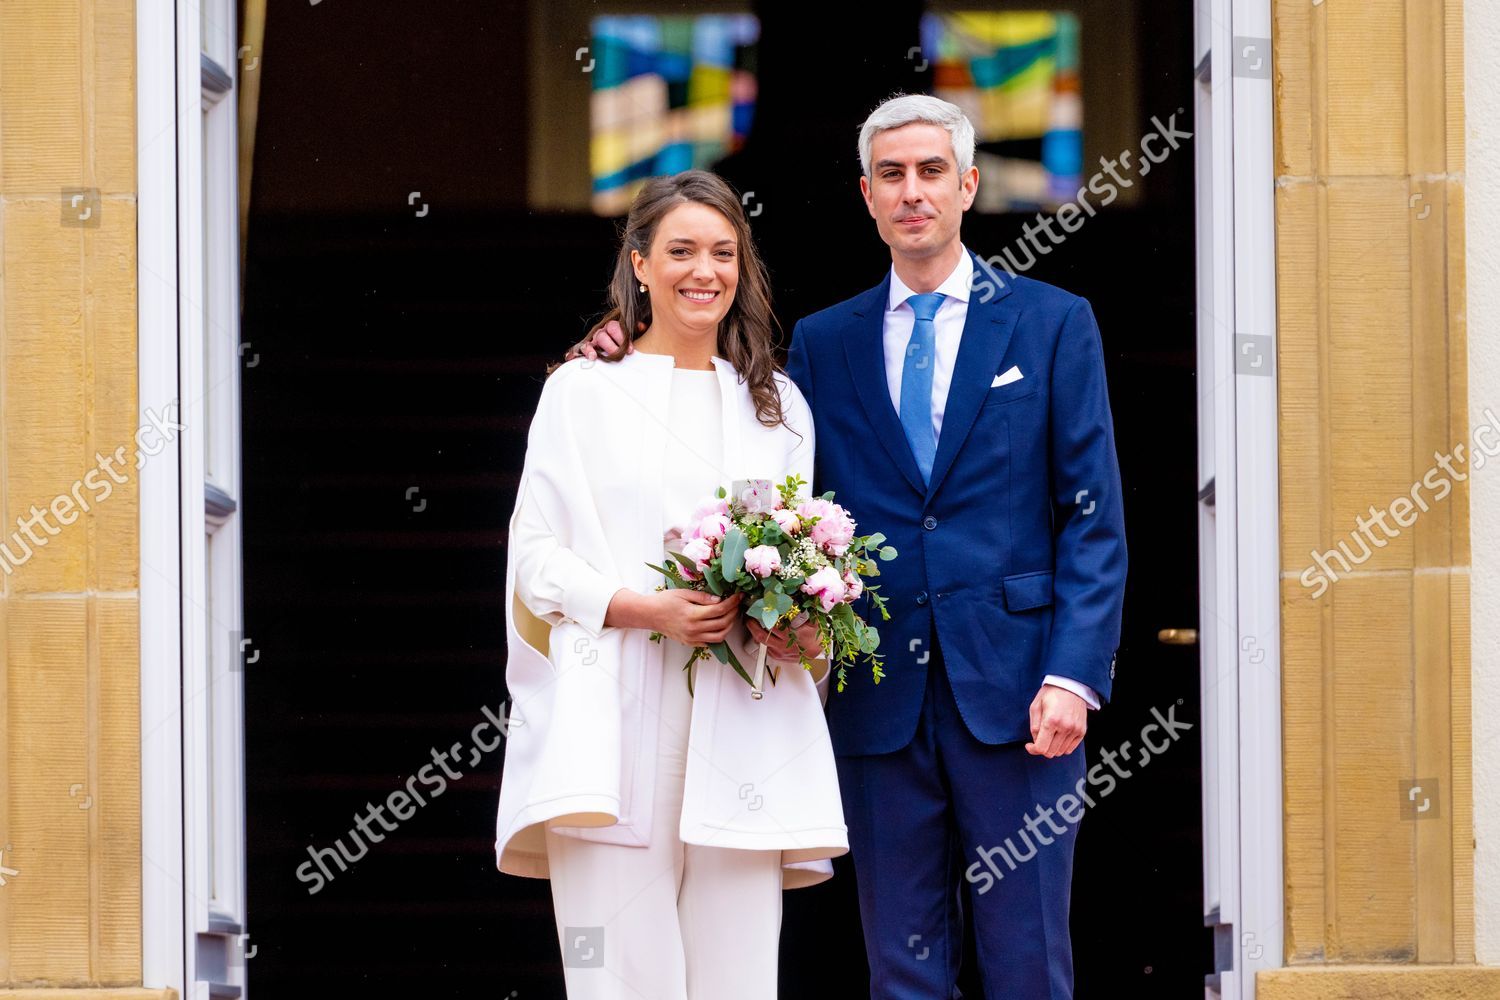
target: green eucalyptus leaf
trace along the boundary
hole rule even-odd
[[[648,563],[648,567],[653,569],[660,573],[664,576],[666,585],[669,590],[682,589],[692,589],[692,583],[669,571],[667,568]]]
[[[739,527],[731,527],[724,537],[721,550],[721,562],[723,578],[728,581],[732,581],[739,576],[743,568],[745,552],[747,548],[747,537]]]
[[[677,552],[668,552],[678,564],[691,572],[697,572],[696,565],[692,560]]]

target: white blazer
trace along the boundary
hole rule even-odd
[[[669,444],[668,409],[674,357],[635,351],[617,363],[574,358],[546,380],[533,421],[511,526],[507,563],[508,657],[506,672],[511,705],[496,827],[497,868],[505,873],[548,878],[544,829],[586,840],[636,846],[648,844],[655,778],[660,683],[685,683],[680,663],[666,664],[662,645],[649,641],[647,630],[603,626],[607,604],[621,586],[648,593],[663,581],[646,563],[660,563],[662,552],[662,471]],[[782,666],[759,702],[750,697],[750,686],[729,667],[711,659],[697,663],[679,836],[686,844],[782,851],[785,889],[815,884],[832,876],[831,858],[848,852],[848,841],[824,710],[827,664],[817,680],[801,666]],[[789,377],[775,375],[790,429],[760,424],[748,389],[730,362],[714,357],[722,401],[723,467],[729,480],[801,475],[812,490],[814,434],[809,406]],[[532,505],[552,531],[535,537],[515,530],[523,504]],[[728,638],[749,670],[757,649],[742,621]],[[516,576],[523,573],[537,608],[529,608],[517,598]]]

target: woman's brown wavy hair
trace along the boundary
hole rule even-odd
[[[740,197],[726,181],[709,171],[692,169],[677,174],[649,179],[633,200],[624,228],[608,293],[609,311],[590,329],[590,334],[611,320],[617,320],[626,338],[615,354],[599,354],[602,361],[620,361],[639,332],[649,327],[652,319],[649,293],[640,291],[630,255],[632,249],[647,257],[662,219],[673,207],[695,201],[717,210],[730,222],[737,243],[738,283],[734,299],[719,326],[716,353],[729,361],[747,384],[760,422],[767,427],[786,423],[774,376],[779,369],[774,356],[773,328],[780,329],[772,312],[768,273],[754,243]]]

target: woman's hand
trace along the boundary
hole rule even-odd
[[[757,642],[768,646],[767,657],[781,663],[800,663],[801,656],[805,654],[809,661],[817,659],[822,653],[817,625],[810,618],[794,630],[783,625],[769,632],[754,618],[747,618],[748,627],[752,637]]]
[[[686,589],[672,589],[653,593],[653,628],[671,639],[688,646],[706,646],[725,640],[737,620],[743,594],[737,593],[725,598],[699,591]]]

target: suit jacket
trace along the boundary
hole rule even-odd
[[[916,730],[934,627],[961,714],[976,738],[990,744],[1030,740],[1029,706],[1048,673],[1079,680],[1108,700],[1118,646],[1127,561],[1121,489],[1099,331],[1087,300],[1045,283],[997,272],[972,252],[976,271],[930,480],[925,486],[888,392],[882,340],[890,277],[858,296],[802,319],[795,325],[786,368],[811,406],[818,440],[816,481],[856,516],[861,534],[882,531],[899,551],[897,560],[881,564],[880,589],[892,618],[882,623],[863,597],[856,609],[881,631],[886,677],[876,686],[865,672],[829,701],[829,721],[836,754],[880,754],[905,747]],[[1023,378],[994,388],[991,381],[1014,365]]]
[[[646,565],[662,561],[662,468],[671,446],[668,419],[673,357],[635,352],[617,363],[574,360],[557,369],[546,382],[531,426],[507,553],[508,660],[505,674],[512,703],[496,825],[497,867],[511,874],[548,877],[544,830],[595,841],[643,847],[650,838],[661,683],[684,683],[680,664],[665,664],[663,646],[649,641],[648,631],[603,625],[610,598],[622,586],[649,593],[662,579]],[[785,888],[813,884],[832,875],[829,859],[849,849],[830,740],[816,679],[804,668],[782,669],[759,702],[732,669],[712,659],[697,664],[679,836],[685,843],[782,852]],[[746,477],[780,480],[793,471],[812,481],[813,428],[806,404],[788,378],[777,375],[790,427],[759,424],[749,392],[728,360],[715,357],[722,402],[724,487]],[[742,622],[729,636],[743,662],[757,650]],[[546,530],[517,530],[523,509],[533,512]],[[518,600],[517,576],[525,576],[535,608]]]

